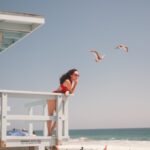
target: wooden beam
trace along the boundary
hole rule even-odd
[[[7,32],[7,31],[11,32],[9,31],[18,32],[23,32],[28,33],[32,31],[33,29],[33,28],[32,24],[23,24],[19,23],[9,22],[0,21],[0,30],[3,31]]]
[[[0,20],[4,21],[15,22],[31,23],[44,24],[45,21],[43,17],[38,15],[23,13],[14,13],[4,12],[0,12]]]

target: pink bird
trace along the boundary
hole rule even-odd
[[[128,52],[128,47],[125,45],[121,44],[117,46],[116,49],[121,49],[125,51],[126,52]]]
[[[104,59],[105,55],[100,54],[97,50],[93,49],[89,51],[92,52],[95,57],[95,61],[98,62]]]

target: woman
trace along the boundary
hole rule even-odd
[[[64,93],[66,95],[74,93],[76,87],[78,83],[79,73],[77,69],[71,69],[60,77],[60,84],[59,88],[55,91],[54,92],[60,93]],[[56,110],[56,100],[49,100],[48,103],[48,115],[51,116],[53,115]],[[47,122],[48,126],[48,134],[49,136],[52,135],[53,130],[55,127],[55,121],[54,123],[51,121],[49,121]]]

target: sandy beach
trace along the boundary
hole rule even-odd
[[[60,150],[80,150],[83,146],[83,150],[104,150],[105,145],[107,145],[107,150],[150,150],[150,141],[124,141],[126,140],[120,141],[92,141],[88,142],[86,141],[82,141],[78,142],[74,140],[72,140],[68,142],[64,142],[63,145],[60,146]],[[29,148],[21,147],[16,147],[12,148],[0,148],[0,150],[30,150]]]
[[[13,147],[15,148],[0,148],[0,150],[29,150],[29,148],[17,147]]]
[[[107,150],[150,150],[150,141],[130,141],[122,140],[121,142],[121,140],[100,141],[82,141],[78,142],[73,140],[65,143],[61,146],[62,148],[68,146],[68,150],[69,148],[69,146],[73,150],[81,149],[82,146],[85,150],[87,149],[90,150],[90,149],[92,150],[93,149],[104,150],[105,145],[107,145]]]

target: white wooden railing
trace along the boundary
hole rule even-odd
[[[68,97],[63,94],[59,93],[41,92],[24,91],[4,90],[0,90],[0,99],[1,103],[0,108],[0,148],[3,147],[27,147],[32,146],[36,147],[36,149],[40,150],[44,150],[46,146],[56,145],[56,138],[60,141],[64,139],[68,139],[69,138],[68,131]],[[27,136],[9,136],[7,135],[8,125],[10,125],[11,121],[18,121],[27,122],[28,126],[28,131],[29,135]],[[14,99],[18,99],[19,101],[23,101],[23,104],[24,103],[26,99],[33,99],[35,100],[30,102],[24,105],[26,106],[24,107],[28,108],[28,114],[13,114],[9,113],[9,111],[13,112],[13,110],[11,110],[11,106],[8,106],[8,100],[13,101]],[[56,114],[53,116],[48,116],[47,101],[47,100],[56,99]],[[47,121],[50,120],[56,121],[56,132],[54,136],[48,136],[47,125]],[[35,121],[36,122],[42,122],[43,126],[43,135],[39,136],[33,136],[34,126]],[[33,113],[35,108],[35,107],[40,106],[39,105],[43,107],[43,114],[41,115],[37,115]],[[17,108],[17,103],[16,105],[16,110]]]

